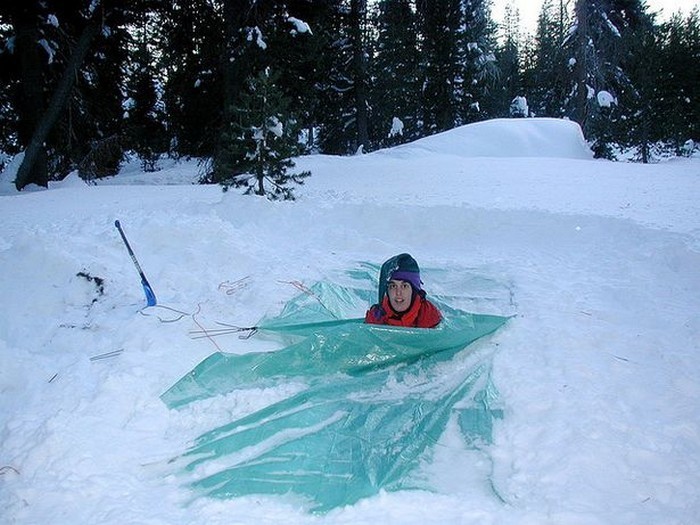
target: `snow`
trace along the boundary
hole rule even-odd
[[[304,21],[291,16],[286,19],[296,28],[293,30],[295,34],[299,33],[302,34],[306,33],[313,34],[309,25],[309,24]]]
[[[397,117],[392,117],[392,123],[391,128],[388,135],[388,138],[391,138],[395,136],[402,136],[404,127],[403,121]]]
[[[526,97],[520,96],[516,96],[512,101],[510,107],[510,115],[514,117],[525,117],[529,116],[529,108]]]
[[[598,104],[601,107],[609,107],[614,104],[617,104],[616,98],[609,92],[604,90],[600,90],[596,95]]]
[[[298,168],[313,171],[294,202],[278,202],[194,184],[200,168],[195,161],[165,163],[161,172],[144,173],[131,161],[118,176],[89,187],[75,175],[44,190],[15,193],[10,184],[18,162],[12,162],[0,180],[0,288],[4,307],[0,322],[0,502],[3,523],[285,524],[694,524],[700,512],[700,211],[700,162],[697,157],[644,165],[593,160],[575,123],[550,119],[514,119],[478,123],[395,148],[355,157],[308,156],[298,160]],[[288,283],[338,279],[361,261],[380,262],[403,250],[413,254],[424,269],[423,280],[429,293],[449,294],[451,284],[429,268],[438,268],[507,290],[516,318],[480,344],[497,348],[493,375],[505,410],[488,453],[466,450],[455,432],[448,431],[419,473],[435,490],[383,493],[321,516],[309,515],[298,498],[259,496],[220,501],[194,498],[167,462],[200,433],[298,392],[297,384],[239,391],[176,411],[167,411],[158,396],[217,347],[235,353],[279,348],[273,340],[191,339],[188,332],[220,322],[248,325],[277,310],[298,291]],[[162,307],[146,308],[138,276],[114,226],[119,218]],[[483,298],[483,310],[503,308]],[[484,291],[477,288],[458,292],[477,296]]]
[[[48,59],[48,64],[52,64],[54,59],[55,53],[55,47],[45,39],[41,38],[38,42],[39,46],[43,48],[47,55]]]
[[[247,40],[252,42],[253,40],[257,44],[259,48],[263,50],[267,49],[267,44],[264,40],[261,30],[257,26],[255,27],[248,28],[248,33]]]
[[[267,131],[272,134],[279,138],[283,137],[284,130],[284,126],[275,115],[269,119],[267,126]]]
[[[601,13],[602,16],[608,28],[612,35],[616,37],[621,38],[621,35],[618,29],[612,22],[608,17],[606,13]]]

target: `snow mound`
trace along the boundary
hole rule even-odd
[[[384,151],[380,153],[401,157],[424,154],[446,154],[464,157],[500,157],[504,158],[523,157],[541,157],[579,159],[593,159],[593,154],[586,142],[579,125],[573,121],[549,118],[527,118],[523,119],[497,119],[480,122],[463,126]]]
[[[49,189],[62,188],[80,188],[84,187],[88,185],[88,183],[80,177],[77,171],[73,171],[66,176],[63,180],[59,181],[49,181]]]
[[[8,195],[16,193],[15,183],[16,176],[25,154],[22,152],[14,157],[6,166],[4,170],[0,171],[0,195]]]

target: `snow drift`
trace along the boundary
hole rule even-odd
[[[450,155],[464,157],[543,157],[577,159],[592,159],[593,155],[585,140],[579,125],[576,122],[549,118],[524,118],[520,119],[500,119],[490,120],[464,126],[428,137],[382,152],[397,156],[437,154]]]
[[[3,523],[198,524],[475,524],[569,523],[582,524],[694,523],[700,513],[700,316],[700,160],[682,159],[647,166],[559,156],[573,147],[568,123],[553,124],[540,156],[514,156],[503,140],[519,125],[541,127],[540,120],[478,124],[453,132],[490,138],[491,157],[462,155],[468,146],[448,133],[425,140],[436,152],[414,145],[348,158],[313,156],[299,159],[299,167],[313,171],[294,203],[269,201],[211,187],[185,184],[163,186],[165,174],[180,182],[196,179],[196,165],[174,164],[156,177],[133,170],[96,186],[52,184],[52,190],[0,196],[0,495]],[[503,418],[495,422],[488,455],[466,448],[453,418],[414,474],[422,489],[384,492],[316,518],[293,498],[252,495],[223,501],[198,499],[163,467],[163,462],[187,449],[200,434],[299,394],[305,385],[293,384],[255,388],[196,402],[180,411],[167,409],[158,396],[214,351],[241,354],[278,349],[274,341],[256,338],[191,339],[189,332],[221,322],[250,326],[266,315],[274,317],[302,285],[324,280],[336,282],[359,261],[379,262],[407,250],[428,270],[422,275],[426,290],[469,312],[518,314],[502,330],[475,344],[494,355],[492,379],[501,396]],[[137,274],[113,225],[119,218],[164,309],[147,309]]]

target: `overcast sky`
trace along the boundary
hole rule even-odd
[[[700,0],[647,0],[647,4],[652,12],[658,12],[663,10],[661,19],[665,19],[681,8],[686,14],[691,10],[694,5],[700,5]],[[542,0],[513,0],[514,5],[519,9],[522,28],[529,32],[533,32],[536,26],[536,21],[542,4]],[[502,21],[505,7],[510,0],[494,0],[493,5],[493,18],[498,22]]]

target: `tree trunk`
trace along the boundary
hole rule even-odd
[[[74,48],[63,75],[51,98],[47,109],[37,124],[17,174],[15,185],[19,192],[27,185],[33,182],[44,186],[48,186],[48,177],[47,173],[41,180],[36,180],[37,173],[46,173],[46,166],[44,144],[51,130],[64,108],[69,98],[78,70],[86,55],[92,40],[98,32],[98,24],[91,21],[84,29],[79,40]],[[40,165],[40,169],[35,168]]]

